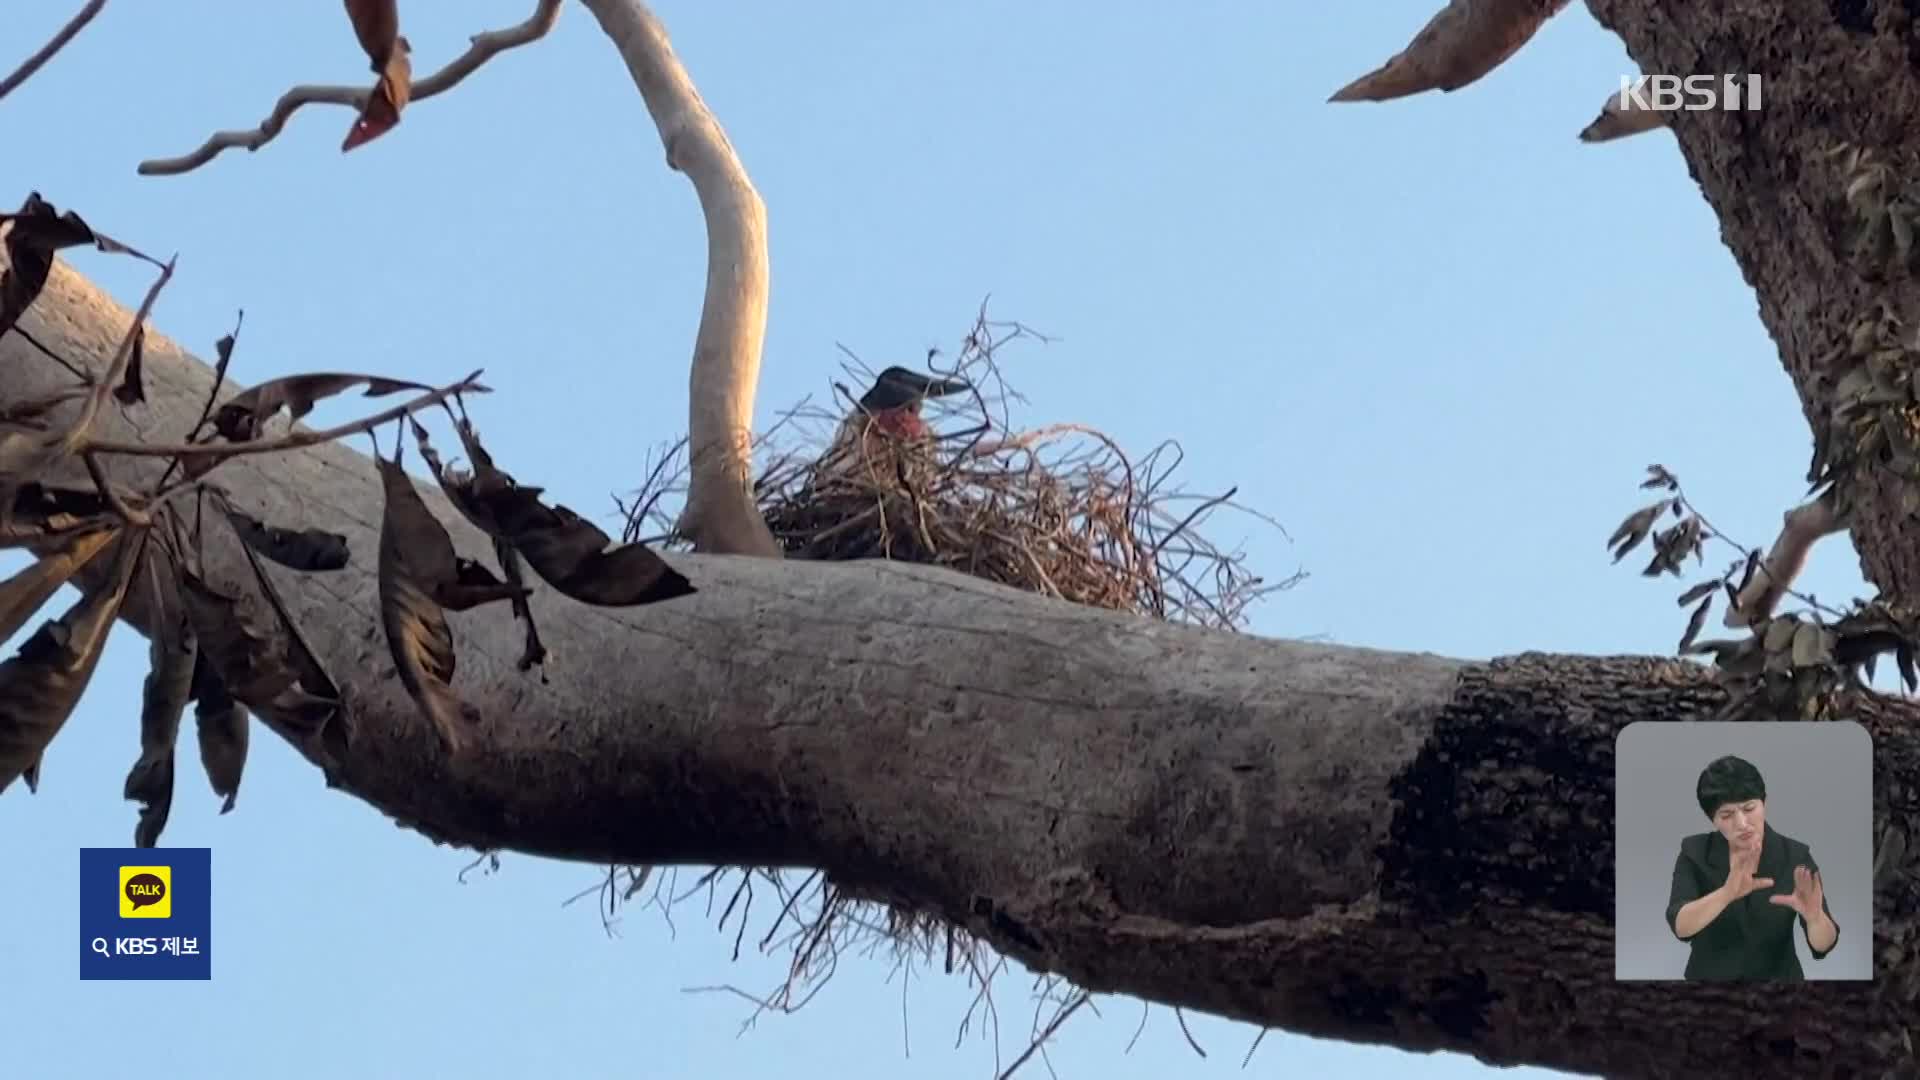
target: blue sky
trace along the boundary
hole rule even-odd
[[[1304,568],[1312,577],[1257,609],[1253,632],[1478,658],[1533,649],[1605,654],[1670,652],[1684,622],[1668,585],[1609,564],[1603,545],[1653,460],[1675,468],[1720,527],[1762,544],[1803,489],[1807,431],[1754,302],[1668,132],[1595,148],[1575,139],[1631,62],[1576,4],[1503,68],[1467,91],[1379,105],[1327,106],[1325,96],[1405,44],[1438,0],[1357,5],[1199,4],[1142,18],[1094,4],[667,3],[656,8],[769,203],[774,283],[759,418],[840,378],[840,343],[876,367],[955,347],[980,304],[1056,337],[1003,358],[1029,423],[1088,422],[1138,451],[1177,437],[1192,489],[1225,490],[1284,522],[1292,541],[1250,518],[1217,518],[1214,532],[1276,578]],[[398,131],[343,158],[344,109],[304,110],[275,143],[173,179],[136,176],[136,161],[190,150],[212,129],[252,125],[290,82],[365,81],[365,64],[337,4],[200,3],[119,3],[0,109],[0,203],[34,189],[127,243],[182,259],[155,323],[203,353],[247,310],[235,376],[249,382],[297,370],[370,370],[441,382],[482,366],[499,393],[475,413],[496,456],[586,513],[639,483],[646,452],[684,430],[686,369],[705,265],[702,225],[690,185],[664,167],[657,138],[619,61],[584,9],[569,5],[553,38],[503,57],[449,95],[411,107]],[[562,907],[597,871],[508,854],[498,874],[457,881],[467,861],[332,791],[282,743],[257,734],[237,810],[221,818],[187,746],[166,843],[214,847],[218,951],[210,984],[80,984],[73,975],[75,848],[129,843],[136,810],[118,792],[135,754],[144,641],[122,633],[45,766],[41,793],[1,799],[0,1012],[14,1031],[9,1067],[32,1078],[106,1076],[134,1042],[183,1048],[154,1075],[241,1076],[688,1076],[991,1076],[995,1050],[978,1029],[954,1046],[971,991],[957,980],[852,958],[806,1011],[740,1032],[745,1003],[683,989],[724,982],[770,986],[779,960],[727,962],[731,941],[690,903],[673,920],[633,908],[611,939],[588,904]],[[1483,1075],[1473,1061],[1269,1035],[1242,1073],[1254,1028],[1189,1017],[1208,1058],[1196,1059],[1169,1011],[1155,1008],[1130,1054],[1140,1004],[1103,998],[1066,1028],[1050,1057],[1063,1076]],[[475,31],[523,19],[529,0],[403,6],[417,73],[437,69]],[[1837,541],[1817,554],[1805,584],[1830,601],[1862,591],[1852,551]],[[149,280],[137,263],[81,252],[75,262],[131,307]],[[67,17],[70,3],[13,12],[3,68]],[[1000,982],[1003,1059],[1026,1045],[1028,980]]]

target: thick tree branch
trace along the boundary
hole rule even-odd
[[[618,50],[646,104],[664,148],[668,166],[686,175],[695,189],[707,225],[708,270],[690,377],[689,487],[678,530],[703,552],[779,557],[782,553],[752,498],[751,458],[753,413],[766,326],[769,285],[766,210],[739,157],[672,48],[663,25],[640,0],[583,0]]]
[[[179,175],[203,166],[225,150],[238,147],[254,152],[277,136],[295,111],[307,104],[332,104],[363,110],[371,91],[367,86],[298,85],[283,93],[266,119],[254,129],[218,131],[193,151],[178,157],[153,159],[141,162],[137,171],[142,175]],[[473,35],[469,49],[433,74],[411,83],[409,102],[416,102],[449,91],[500,52],[531,43],[547,35],[555,24],[564,0],[539,0],[532,16],[515,26]]]
[[[1877,984],[1812,984],[1787,995],[1761,988],[1626,984],[1613,981],[1613,744],[1628,721],[1701,717],[1723,699],[1698,666],[1661,660],[1529,657],[1488,665],[1201,631],[1044,600],[942,571],[895,566],[677,557],[701,592],[667,604],[621,610],[580,607],[543,588],[532,601],[555,656],[547,685],[516,670],[520,634],[502,611],[455,615],[460,693],[482,713],[468,757],[452,761],[391,674],[373,602],[379,487],[371,460],[335,444],[229,461],[218,475],[249,514],[345,532],[357,566],[310,577],[273,570],[306,637],[352,703],[355,739],[328,782],[443,842],[602,862],[819,866],[852,894],[912,906],[964,925],[1007,954],[1085,985],[1318,1035],[1625,1077],[1774,1075],[1818,1051],[1830,1075],[1883,1075],[1912,1019],[1916,884],[1899,866],[1875,895]],[[61,263],[26,320],[37,339],[90,372],[103,372],[130,316]],[[146,337],[147,404],[129,416],[110,412],[104,438],[174,438],[193,423],[214,376],[160,333]],[[1920,715],[1867,698],[1856,712],[1875,734],[1877,820],[1920,776]],[[0,338],[0,408],[56,392],[68,377],[11,336]],[[429,487],[423,493],[464,553],[484,552],[483,540]],[[153,475],[157,460],[117,461],[122,483]],[[238,554],[213,555],[208,573],[242,573]],[[1625,1017],[1637,1038],[1612,1038]]]
[[[1845,530],[1846,526],[1836,509],[1832,492],[1784,513],[1782,526],[1764,559],[1757,566],[1752,577],[1725,612],[1723,625],[1734,628],[1750,626],[1770,618],[1808,562],[1813,548],[1821,539]]]
[[[1828,359],[1847,345],[1854,322],[1876,315],[1883,301],[1913,325],[1920,308],[1920,283],[1908,273],[1884,277],[1851,257],[1851,225],[1842,202],[1846,179],[1830,153],[1842,142],[1873,149],[1892,164],[1901,180],[1920,179],[1920,137],[1911,120],[1920,110],[1920,69],[1912,63],[1914,36],[1920,32],[1912,7],[1903,5],[1825,5],[1786,0],[1762,0],[1732,5],[1693,0],[1587,0],[1600,24],[1619,34],[1640,71],[1676,74],[1761,74],[1767,87],[1764,107],[1759,111],[1682,110],[1669,119],[1690,172],[1721,223],[1721,235],[1757,295],[1759,315],[1776,343],[1809,422],[1824,424],[1834,413],[1836,378]],[[1879,470],[1855,483],[1848,522],[1866,577],[1892,602],[1920,607],[1920,522],[1902,506],[1903,481],[1891,470]]]

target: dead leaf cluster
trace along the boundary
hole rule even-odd
[[[1871,278],[1878,278],[1890,271],[1912,271],[1916,264],[1915,232],[1920,229],[1920,183],[1902,176],[1872,148],[1842,142],[1827,153],[1841,171],[1840,183],[1845,204],[1854,224],[1847,245],[1856,267]]]
[[[1683,651],[1710,657],[1730,696],[1719,718],[1824,720],[1846,718],[1848,695],[1867,692],[1880,656],[1893,655],[1903,687],[1910,693],[1920,688],[1920,668],[1916,668],[1916,653],[1920,651],[1920,619],[1877,602],[1856,602],[1853,610],[1829,623],[1815,613],[1780,615],[1758,625],[1747,639],[1698,642]]]
[[[117,620],[131,616],[147,627],[150,654],[139,723],[140,752],[123,785],[124,798],[141,804],[134,843],[156,845],[170,813],[175,785],[175,747],[187,705],[194,706],[201,760],[224,813],[234,806],[247,754],[250,713],[324,765],[338,765],[352,749],[352,708],[297,626],[267,564],[298,573],[336,573],[358,561],[344,533],[268,522],[241,508],[210,477],[225,460],[248,454],[283,453],[387,426],[397,438],[394,458],[375,457],[385,503],[376,568],[382,621],[398,679],[451,753],[462,749],[479,717],[454,690],[455,644],[444,614],[506,599],[527,626],[529,648],[523,669],[543,660],[521,565],[572,601],[602,606],[647,604],[691,594],[693,585],[644,546],[614,545],[605,533],[515,480],[491,460],[466,414],[464,395],[486,393],[475,373],[446,387],[360,373],[302,373],[262,382],[219,402],[239,329],[217,342],[216,378],[196,424],[178,444],[115,442],[97,431],[112,402],[131,413],[146,403],[142,363],[145,317],[174,268],[166,262],[101,378],[38,344],[40,353],[76,375],[76,385],[0,415],[0,546],[29,553],[33,562],[0,583],[0,640],[23,631],[63,584],[82,594],[62,614],[45,620],[0,667],[0,792],[20,778],[37,791],[47,750],[82,698]],[[105,252],[142,256],[33,194],[18,214],[0,215],[7,264],[0,269],[1,333],[29,334],[22,322],[45,287],[56,249],[89,244]],[[491,537],[504,582],[476,560],[463,558],[401,464],[399,448],[409,429],[456,508]],[[334,428],[292,430],[319,403],[357,389],[367,398],[418,391],[407,403]],[[439,404],[452,417],[455,429],[472,466],[461,472],[439,461],[417,416]],[[101,461],[119,454],[170,460],[155,482],[135,487],[113,481]],[[268,428],[284,413],[288,431],[270,438]],[[242,558],[208,558],[222,544]]]
[[[1854,479],[1867,469],[1888,469],[1899,478],[1903,511],[1920,514],[1920,385],[1914,377],[1920,369],[1920,336],[1885,303],[1872,315],[1852,324],[1848,339],[1833,346],[1822,355],[1821,370],[1831,408],[1826,417],[1816,417],[1813,424],[1814,448],[1807,479],[1814,490],[1830,486],[1842,517],[1850,510]]]
[[[1767,564],[1759,548],[1742,549],[1694,508],[1673,471],[1655,463],[1641,487],[1669,493],[1629,515],[1608,538],[1617,562],[1651,537],[1655,554],[1643,571],[1645,576],[1681,575],[1686,557],[1703,564],[1705,542],[1715,540],[1744,553],[1720,574],[1693,584],[1676,597],[1679,607],[1692,607],[1676,652],[1708,658],[1728,696],[1719,719],[1829,719],[1844,711],[1851,694],[1866,692],[1880,656],[1892,654],[1907,691],[1920,690],[1920,618],[1877,601],[1855,600],[1847,611],[1836,610],[1790,588],[1791,566],[1786,580],[1765,591],[1765,599],[1746,623],[1750,635],[1741,639],[1698,640],[1717,598],[1723,596],[1729,609],[1764,591],[1749,588]],[[1791,596],[1804,606],[1799,612],[1774,613],[1772,604]],[[1664,529],[1654,529],[1669,513],[1678,521]]]

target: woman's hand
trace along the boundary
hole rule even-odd
[[[1773,879],[1754,876],[1760,854],[1759,844],[1747,849],[1729,848],[1729,870],[1726,882],[1722,887],[1729,901],[1739,900],[1758,890],[1769,888],[1775,883]],[[1786,897],[1772,897],[1773,902],[1782,902]]]
[[[1791,908],[1810,923],[1816,921],[1822,913],[1824,900],[1823,887],[1818,874],[1802,865],[1794,869],[1794,888],[1790,894],[1769,897],[1771,903]]]

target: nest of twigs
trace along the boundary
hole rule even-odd
[[[981,314],[950,365],[930,354],[925,372],[970,382],[972,392],[927,401],[923,417],[935,436],[911,443],[870,432],[854,402],[875,375],[849,353],[846,384],[837,384],[829,407],[804,402],[788,411],[760,443],[770,454],[755,487],[761,511],[790,558],[837,560],[876,558],[940,566],[1025,591],[1085,605],[1219,628],[1240,629],[1255,598],[1298,582],[1300,573],[1271,583],[1245,569],[1240,551],[1222,549],[1200,533],[1212,513],[1232,504],[1233,491],[1208,497],[1186,493],[1171,483],[1183,453],[1169,440],[1136,459],[1094,428],[1071,422],[1017,429],[1006,406],[1019,399],[1003,381],[997,356],[1016,339],[1045,340],[1016,323],[994,323]],[[642,489],[625,505],[628,539],[646,539],[672,547],[673,497],[685,490],[685,440],[660,453]]]
[[[1016,428],[1007,406],[1022,400],[1006,386],[996,357],[1014,341],[1045,339],[1017,324],[990,322],[982,312],[951,364],[929,355],[925,374],[966,380],[972,392],[928,400],[923,417],[935,436],[923,443],[868,436],[856,401],[877,375],[852,355],[828,405],[802,401],[760,440],[766,463],[756,483],[758,506],[790,559],[845,560],[875,558],[934,565],[1060,600],[1166,620],[1238,630],[1257,597],[1296,584],[1302,573],[1269,582],[1246,569],[1241,552],[1216,545],[1202,534],[1213,513],[1232,504],[1233,491],[1211,496],[1186,493],[1173,480],[1183,452],[1170,440],[1135,458],[1094,428],[1072,423]],[[796,888],[782,875],[736,868],[740,878],[726,911],[760,878],[786,897],[775,931],[791,910],[799,928],[789,935],[790,970],[783,984],[765,997],[749,995],[759,1008],[791,1013],[805,1003],[833,969],[830,955],[846,935],[878,935],[907,959],[926,958],[986,986],[1001,962],[962,928],[906,904],[871,905],[850,899],[817,872]],[[624,506],[627,539],[685,549],[672,531],[686,485],[685,439],[658,453],[643,486]],[[842,431],[848,416],[859,417],[856,430]],[[796,894],[813,898],[796,908]]]

